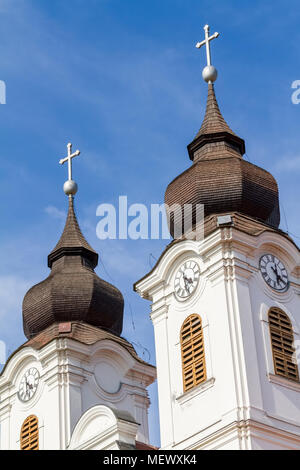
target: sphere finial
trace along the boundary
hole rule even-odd
[[[77,183],[73,180],[68,180],[64,183],[63,188],[63,189],[66,195],[71,196],[69,195],[73,196],[77,193],[78,187]]]
[[[217,78],[218,74],[217,70],[214,66],[210,65],[208,65],[203,69],[202,74],[203,79],[208,83],[210,83],[214,82]]]

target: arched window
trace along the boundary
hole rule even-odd
[[[39,440],[38,419],[35,415],[30,415],[24,422],[21,429],[20,444],[21,450],[39,450]]]
[[[295,381],[299,381],[299,376],[297,364],[294,357],[294,341],[292,325],[290,319],[283,311],[275,307],[270,309],[268,316],[273,357],[275,374]]]
[[[181,329],[181,345],[182,359],[183,381],[184,391],[187,391],[206,380],[206,372],[205,357],[203,333],[201,319],[199,315],[193,314],[188,317],[184,322]]]

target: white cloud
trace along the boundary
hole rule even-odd
[[[32,284],[29,280],[25,280],[17,276],[0,276],[0,318],[1,322],[4,317],[18,316],[19,318],[23,298],[26,292]]]
[[[54,206],[50,205],[45,208],[45,212],[52,217],[56,219],[63,220],[67,219],[66,218],[66,212],[57,208]]]
[[[277,170],[285,172],[296,171],[300,171],[300,156],[294,156],[292,157],[286,157],[277,162],[276,167]]]
[[[0,365],[3,365],[10,354],[26,340],[22,331],[22,302],[26,292],[32,284],[31,280],[26,280],[18,276],[9,275],[7,276],[0,276],[0,358]]]

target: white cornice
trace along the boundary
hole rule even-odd
[[[10,359],[0,378],[0,396],[7,397],[7,393],[10,397],[16,393],[16,389],[15,385],[24,369],[32,364],[39,365],[39,369],[41,380],[51,387],[55,386],[59,383],[65,383],[79,385],[85,381],[88,374],[83,365],[90,363],[95,355],[103,355],[103,352],[109,351],[109,354],[115,354],[121,362],[126,363],[125,370],[133,370],[142,375],[147,386],[155,380],[156,374],[156,368],[149,364],[142,363],[132,356],[124,346],[109,339],[101,340],[91,345],[82,344],[70,338],[59,338],[52,341],[39,350],[35,350],[30,347],[25,347],[16,352]]]
[[[155,301],[158,292],[166,294],[168,291],[168,283],[176,260],[183,260],[186,258],[200,257],[209,272],[202,271],[203,276],[208,274],[208,277],[215,282],[224,275],[226,279],[238,277],[242,280],[248,279],[257,271],[257,266],[251,264],[252,259],[256,261],[262,253],[268,251],[273,252],[282,257],[283,261],[287,266],[292,278],[291,283],[293,287],[297,288],[300,275],[300,253],[296,246],[287,238],[279,233],[266,231],[257,236],[252,235],[241,231],[233,227],[226,227],[215,231],[202,241],[184,240],[173,244],[162,256],[152,271],[141,280],[136,283],[136,290],[143,297]],[[232,271],[229,264],[222,265],[221,259],[225,257],[227,253],[230,253],[232,267]]]

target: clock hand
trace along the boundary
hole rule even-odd
[[[273,266],[271,267],[276,276],[278,284],[280,281],[284,283],[283,279],[282,278],[278,272],[277,266],[275,264],[273,268]]]
[[[189,286],[190,288],[189,284],[189,280],[184,274],[183,277],[185,285],[186,290],[189,292]]]
[[[271,267],[271,268],[276,276],[277,282],[279,282],[280,277],[278,273],[276,265],[272,266]]]
[[[283,281],[281,274],[278,273],[278,267],[276,264],[276,270],[279,280],[284,283],[284,279]]]
[[[275,264],[273,265],[275,266],[271,266],[271,268],[276,275],[277,275],[277,268]]]
[[[283,284],[284,282],[284,281],[280,275],[278,275],[279,282],[280,280]]]

